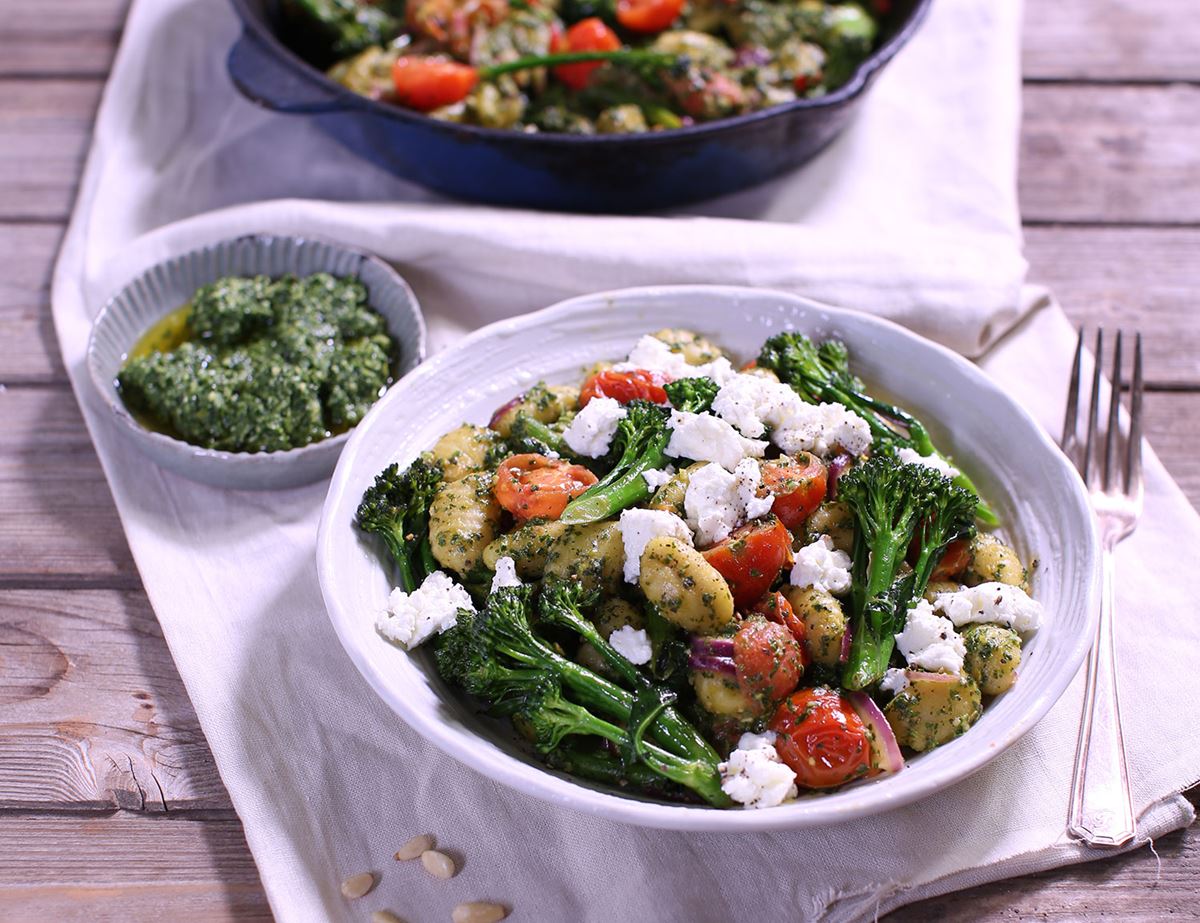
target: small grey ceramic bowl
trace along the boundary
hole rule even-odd
[[[188,302],[198,287],[223,277],[265,274],[274,277],[290,274],[305,276],[320,272],[359,278],[368,288],[370,307],[385,318],[389,333],[399,344],[397,379],[416,367],[425,357],[425,327],[419,305],[410,287],[391,267],[378,258],[321,240],[285,236],[251,235],[216,243],[158,263],[130,282],[103,306],[93,325],[87,356],[90,377],[113,413],[116,424],[151,460],[187,478],[219,487],[254,490],[293,487],[319,480],[331,473],[350,434],[345,433],[289,451],[241,453],[205,449],[150,430],[138,423],[123,405],[115,380],[130,350],[156,321]]]

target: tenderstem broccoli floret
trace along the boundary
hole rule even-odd
[[[397,464],[392,464],[377,476],[372,486],[364,493],[356,514],[356,521],[359,528],[382,539],[398,568],[401,588],[406,592],[413,592],[437,566],[429,540],[429,508],[442,480],[442,470],[435,464],[424,459],[418,459],[402,473]]]
[[[936,471],[921,465],[895,463],[893,459],[874,457],[845,474],[839,482],[839,499],[850,507],[856,523],[852,570],[853,635],[849,657],[842,671],[842,685],[851,690],[865,689],[877,682],[886,671],[894,646],[894,635],[901,630],[908,610],[923,593],[934,568],[950,542],[973,532],[975,497]],[[919,546],[917,562],[911,573],[901,574],[905,556],[915,537]]]

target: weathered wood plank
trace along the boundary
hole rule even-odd
[[[1025,86],[1020,189],[1025,219],[1039,222],[1200,224],[1200,184],[1194,182],[1194,151],[1200,148],[1200,86],[1082,86],[1033,84]],[[99,81],[0,80],[6,104],[0,111],[0,218],[59,220],[67,215],[77,181],[100,88]]]
[[[141,591],[10,591],[0,594],[0,809],[172,811],[232,809],[150,604]]]
[[[1195,181],[1195,152],[1200,146],[1200,86],[1089,86],[1025,85],[1021,146],[1020,199],[1025,221],[1125,223],[1200,223],[1200,184]]]
[[[129,0],[40,0],[35,4],[19,0],[3,0],[0,10],[5,26],[0,32],[0,76],[55,75],[80,75],[101,76],[107,74],[119,39]]]
[[[29,581],[36,584],[51,578],[84,577],[94,584],[105,580],[129,586],[138,586],[137,573],[122,532],[113,501],[72,393],[67,388],[9,388],[0,392],[0,495],[0,585]]]
[[[49,287],[53,264],[63,233],[61,224],[25,225],[0,224],[0,342],[5,346],[0,352],[0,384],[65,381],[66,377],[57,346],[49,304]]]
[[[1193,0],[1030,0],[1024,5],[1023,72],[1027,78],[1050,80],[1141,81],[1200,81],[1200,31],[1193,27],[1195,8]]]
[[[1200,385],[1200,310],[1196,309],[1200,283],[1200,230],[1175,228],[1120,228],[1032,227],[1025,230],[1025,252],[1030,263],[1029,280],[1050,287],[1075,323],[1142,331],[1147,373],[1153,381],[1175,385]]]
[[[237,818],[201,821],[159,816],[120,814],[95,818],[0,815],[0,917],[12,921],[173,920],[269,921],[272,917]]]

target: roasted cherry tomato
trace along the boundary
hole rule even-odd
[[[597,482],[597,477],[582,466],[536,454],[523,454],[510,457],[501,463],[497,469],[493,492],[499,504],[519,521],[538,517],[557,519],[570,501]]]
[[[642,399],[659,404],[667,403],[667,395],[662,386],[665,382],[664,376],[659,373],[639,369],[628,371],[602,371],[590,377],[583,385],[579,399],[579,407],[584,407],[593,397],[609,397],[622,404],[626,404],[636,399]]]
[[[591,17],[580,21],[569,27],[564,36],[554,35],[551,44],[551,52],[615,51],[621,47],[620,39],[599,17]],[[586,86],[592,73],[603,65],[603,61],[559,65],[553,68],[554,77],[573,90],[581,90]]]
[[[427,56],[401,56],[394,62],[392,74],[396,99],[402,106],[424,112],[459,102],[465,98],[478,82],[478,74],[474,67],[444,58]]]
[[[744,609],[752,605],[769,589],[781,570],[791,559],[791,535],[780,520],[772,516],[759,521],[750,523],[738,529],[725,540],[702,552],[705,559],[724,577],[730,588],[736,607]]]
[[[798,690],[781,704],[768,725],[777,735],[775,746],[780,757],[796,774],[797,785],[814,789],[835,787],[872,774],[872,755],[869,734],[862,720],[839,692],[825,687],[817,687]]]
[[[802,647],[784,626],[758,618],[752,618],[743,622],[734,638],[734,660],[738,684],[744,693],[761,705],[763,711],[781,701],[797,687],[804,672]]]
[[[634,32],[645,33],[656,33],[667,29],[678,18],[684,7],[684,0],[618,0],[616,12],[617,20],[622,27]]]
[[[971,562],[970,544],[968,539],[958,539],[948,544],[940,560],[932,572],[930,581],[939,581],[960,575],[965,571]]]
[[[784,626],[800,645],[802,666],[807,667],[811,660],[807,645],[807,629],[804,621],[796,615],[792,606],[783,593],[777,591],[765,595],[755,604],[751,611],[762,615],[770,621]]]
[[[802,452],[794,458],[784,456],[762,464],[762,481],[775,497],[772,511],[788,529],[798,529],[824,499],[827,486],[827,470],[822,461],[813,454]]]

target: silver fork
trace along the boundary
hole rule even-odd
[[[1113,637],[1114,599],[1114,547],[1133,532],[1143,507],[1141,444],[1143,387],[1141,337],[1136,333],[1128,431],[1122,435],[1120,423],[1120,397],[1122,389],[1122,333],[1116,335],[1107,422],[1101,434],[1099,416],[1101,370],[1103,363],[1103,330],[1097,330],[1085,444],[1081,448],[1077,431],[1084,335],[1081,329],[1076,350],[1068,396],[1061,448],[1079,469],[1088,490],[1102,546],[1103,579],[1100,615],[1088,661],[1083,713],[1076,751],[1068,834],[1093,846],[1120,846],[1136,834],[1120,720]],[[1096,452],[1102,435],[1102,455]]]

